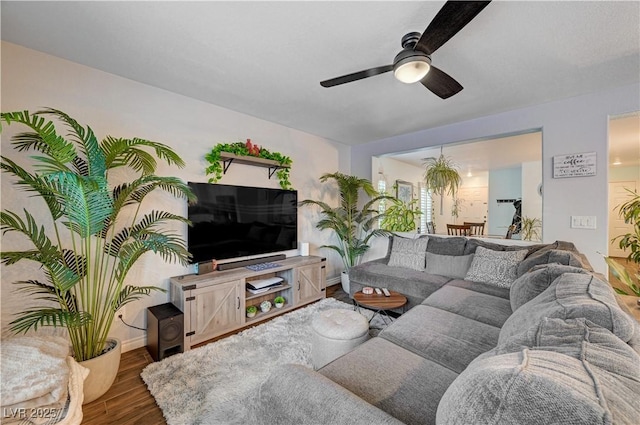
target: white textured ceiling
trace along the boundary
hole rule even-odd
[[[433,55],[433,63],[459,81],[466,88],[449,100],[441,100],[419,84],[406,85],[395,80],[390,73],[327,89],[318,84],[322,80],[376,66],[390,64],[400,49],[400,38],[409,31],[423,31],[442,5],[444,1],[308,2],[1,2],[2,39],[105,71],[343,143],[357,144],[567,97],[640,81],[640,2],[515,2],[492,2],[472,22]]]

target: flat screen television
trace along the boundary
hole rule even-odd
[[[198,198],[197,203],[188,205],[188,217],[194,225],[188,228],[188,249],[193,256],[192,262],[196,263],[214,259],[219,260],[279,252],[297,248],[297,192],[289,190],[191,182],[187,183]]]

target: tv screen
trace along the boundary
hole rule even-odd
[[[188,217],[194,225],[188,229],[188,249],[193,256],[192,262],[226,259],[278,252],[297,248],[297,192],[288,190],[227,185],[189,182],[190,187],[198,198],[197,203],[188,206]]]

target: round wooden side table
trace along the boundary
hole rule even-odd
[[[383,294],[378,294],[374,292],[373,294],[365,294],[361,291],[356,292],[353,299],[356,307],[361,307],[370,309],[374,311],[374,314],[369,321],[370,322],[377,313],[388,327],[392,320],[386,311],[404,307],[407,302],[407,298],[403,295],[395,291],[389,290],[390,296],[388,297]],[[389,324],[385,318],[389,319]]]

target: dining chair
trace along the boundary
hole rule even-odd
[[[505,239],[512,239],[513,232],[515,231],[516,226],[514,225],[510,225],[508,229],[507,233],[505,237]]]
[[[433,221],[430,221],[426,223],[426,233],[429,234],[434,234],[435,232],[435,227]]]
[[[467,221],[463,222],[464,225],[468,225],[471,227],[471,231],[470,235],[483,235],[484,233],[485,222],[465,222]]]
[[[471,226],[467,225],[466,225],[447,224],[447,229],[448,235],[467,236],[469,236],[471,231]]]

